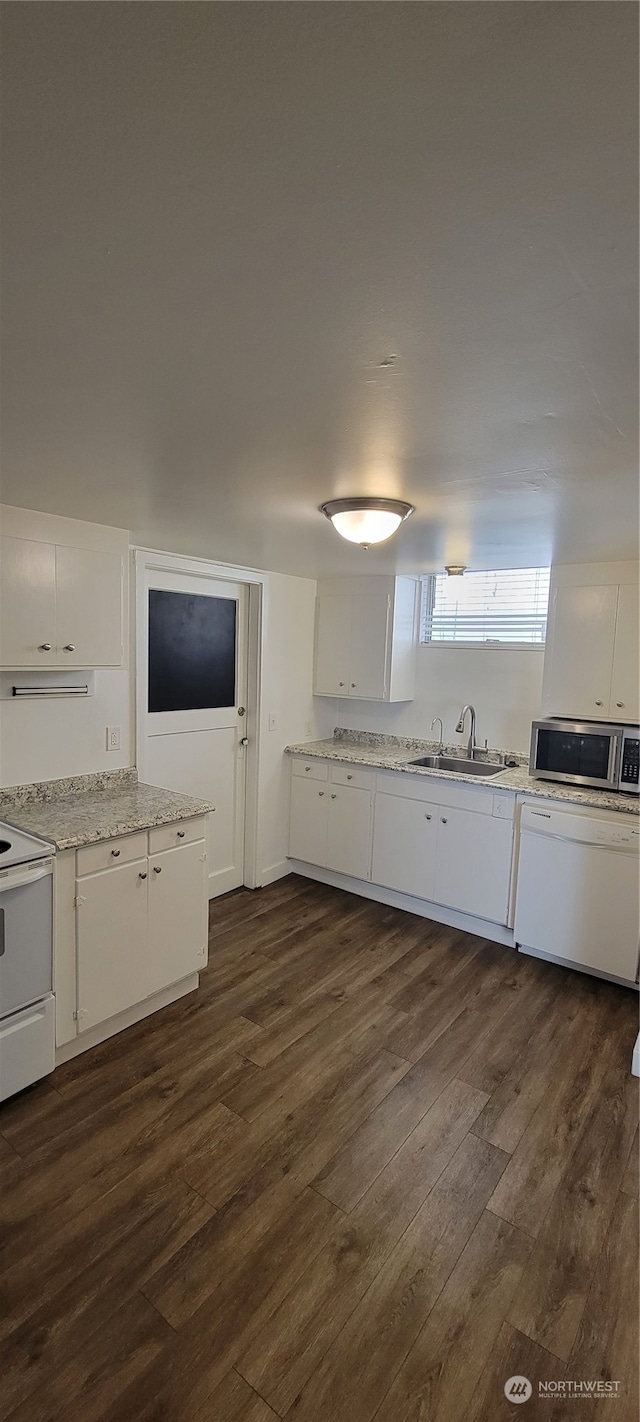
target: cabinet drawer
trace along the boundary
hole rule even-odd
[[[327,781],[329,770],[327,762],[317,759],[304,760],[303,758],[294,758],[292,762],[292,772],[293,776],[299,776],[305,779],[312,780]]]
[[[152,854],[204,839],[205,831],[205,823],[203,815],[196,818],[149,829],[149,852]]]
[[[331,770],[331,780],[333,784],[346,785],[367,790],[371,790],[374,786],[375,772],[352,765],[332,765]]]
[[[102,871],[110,867],[115,867],[147,856],[147,834],[145,830],[136,833],[103,841],[78,849],[76,859],[76,869],[79,876]]]

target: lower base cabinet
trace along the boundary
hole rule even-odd
[[[293,774],[291,784],[289,855],[297,859],[341,872],[353,877],[365,879],[370,878],[370,855],[372,795],[370,789],[341,784],[333,781],[307,780]]]
[[[501,925],[508,923],[513,847],[513,797],[495,794],[489,787],[421,780],[387,771],[374,778],[371,772],[311,761],[292,763],[289,853],[291,857]],[[358,786],[345,782],[358,779]]]
[[[106,851],[100,845],[77,854],[76,903],[77,1023],[81,1033],[140,1003],[153,994],[204,968],[207,960],[207,900],[205,839],[194,839],[193,822],[189,843],[154,854],[147,851],[146,833],[108,842]],[[112,861],[96,872],[82,872],[93,868],[107,853]]]

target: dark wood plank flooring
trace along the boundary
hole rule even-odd
[[[0,1109],[0,1176],[3,1266],[0,1314],[1,1416],[21,1422],[445,1422],[494,1422],[519,1415],[552,1421],[613,1416],[610,1402],[532,1400],[522,1409],[504,1398],[505,1379],[522,1373],[533,1381],[619,1380],[616,1422],[637,1422],[637,1084],[628,1071],[638,1020],[635,994],[293,875],[262,892],[239,891],[211,905],[211,960],[198,991],[68,1064]]]

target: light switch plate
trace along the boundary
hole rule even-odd
[[[269,713],[268,723],[269,727],[269,731],[275,731],[277,726],[277,718],[275,713]]]

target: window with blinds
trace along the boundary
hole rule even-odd
[[[421,642],[426,643],[467,643],[491,646],[512,645],[543,645],[545,641],[549,593],[550,569],[545,568],[467,572],[462,576],[433,575],[422,578]]]

